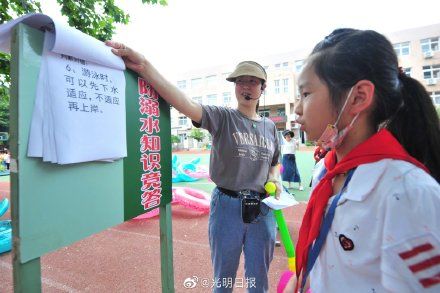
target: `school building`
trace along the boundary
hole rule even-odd
[[[294,107],[299,97],[296,79],[303,65],[304,60],[313,48],[308,48],[285,53],[262,57],[255,60],[264,66],[268,75],[268,80],[266,92],[260,99],[260,115],[268,117],[274,122],[279,130],[292,129],[295,133],[296,137],[300,137],[303,144],[306,140],[306,134],[299,130],[299,125],[295,123]],[[403,69],[405,73],[418,80],[424,85],[431,96],[435,105],[440,107],[440,23],[433,25],[415,28],[397,32],[386,35],[393,45],[399,60],[399,64]],[[227,106],[233,108],[237,106],[234,89],[234,84],[226,81],[225,79],[237,64],[225,64],[184,73],[175,81],[178,88],[185,92],[187,96],[202,104]],[[174,146],[181,149],[202,148],[210,141],[208,135],[201,144],[188,136],[193,127],[191,121],[172,107],[171,114],[171,133],[180,137],[180,143]]]

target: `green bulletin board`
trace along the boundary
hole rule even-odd
[[[16,275],[30,270],[15,268],[24,263],[34,263],[40,256],[132,218],[152,209],[159,204],[161,208],[161,229],[171,229],[170,216],[162,218],[162,211],[170,211],[171,193],[171,150],[169,106],[150,89],[145,95],[146,85],[132,72],[125,71],[126,82],[127,158],[112,163],[102,162],[93,162],[65,165],[46,163],[39,158],[27,158],[27,147],[41,57],[44,33],[23,24],[18,24],[13,32],[11,48],[11,68],[10,145],[12,157],[11,166],[11,185],[12,215],[14,246],[14,281],[18,280]],[[172,264],[172,254],[171,239],[163,242],[171,253],[168,257],[168,269]],[[151,200],[155,194],[155,202],[150,201],[150,208],[142,201],[147,191]],[[151,137],[155,137],[153,148],[145,146],[141,141],[148,141]],[[155,173],[153,185],[144,180],[151,173]],[[148,100],[147,107],[142,108],[140,101]],[[160,189],[159,202],[157,198],[158,193],[151,190]],[[171,237],[171,230],[162,232]],[[146,163],[145,158],[151,159]]]

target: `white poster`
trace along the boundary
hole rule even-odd
[[[66,164],[100,160],[115,160],[126,156],[125,87],[124,64],[121,58],[116,56],[101,42],[75,29],[63,25],[47,23],[51,19],[42,14],[32,14],[0,26],[0,49],[10,48],[3,43],[10,40],[10,35],[13,25],[21,21],[40,27],[53,27],[56,33],[46,31],[43,49],[42,59],[36,93],[35,102],[28,147],[28,156],[35,157],[42,157],[44,161],[62,164]]]

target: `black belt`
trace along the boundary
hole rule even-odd
[[[246,193],[250,195],[251,193],[256,195],[260,197],[260,198],[264,198],[266,194],[265,193],[261,193],[254,191],[249,190],[235,191],[227,189],[221,187],[217,187],[221,192],[231,197],[236,198],[241,197],[241,196],[246,194]]]

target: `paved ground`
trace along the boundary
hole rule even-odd
[[[111,228],[41,257],[42,271],[42,282],[43,292],[161,292],[160,266],[159,217],[146,220],[132,220]],[[173,237],[175,288],[175,292],[211,292],[208,288],[199,284],[193,289],[185,289],[182,284],[186,278],[196,276],[199,280],[210,279],[212,274],[207,232],[208,216],[187,209],[178,205],[173,205]],[[0,293],[13,292],[12,277],[12,253],[11,252],[0,255]],[[276,284],[282,271],[287,268],[287,258],[282,248],[276,248],[274,259],[271,266],[270,275],[270,292],[276,292]],[[305,210],[305,203],[285,210],[286,219],[295,243],[300,220]],[[9,182],[0,182],[0,198],[9,197]],[[243,270],[242,261],[238,278],[243,279]],[[1,219],[11,219],[9,210]],[[245,292],[242,288],[233,292]]]

